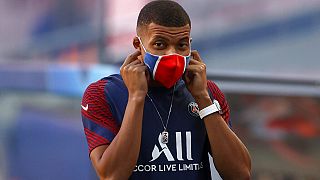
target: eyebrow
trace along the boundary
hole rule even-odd
[[[184,37],[179,40],[180,41],[184,41],[184,40],[188,41],[192,38],[188,37]]]
[[[162,39],[168,41],[169,41],[169,39],[161,35],[156,35],[152,37],[152,40],[158,39]]]
[[[169,41],[169,39],[168,38],[161,35],[156,35],[152,37],[152,40],[159,39],[166,40],[164,41]],[[177,41],[187,41],[191,38],[188,36],[184,36],[186,37],[183,37]]]

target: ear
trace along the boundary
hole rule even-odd
[[[141,53],[141,48],[139,39],[137,38],[139,37],[134,37],[133,40],[133,44],[134,48],[140,51]]]
[[[133,45],[135,49],[141,52],[141,55],[138,56],[138,58],[142,63],[143,61],[143,57],[142,59],[143,55],[142,56],[143,51],[141,49],[141,43],[138,37],[137,36],[133,38]]]

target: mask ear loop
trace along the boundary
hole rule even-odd
[[[141,39],[138,35],[137,38],[138,38],[143,49],[146,53],[147,53],[146,49],[143,44]]]
[[[142,46],[142,47],[145,52],[146,53],[147,53],[153,56],[160,57],[161,59],[162,55],[156,55],[151,53],[147,51],[142,42],[141,38],[138,36],[136,37],[139,39],[140,43]]]
[[[140,37],[138,35],[137,38],[138,38],[140,43],[142,47],[145,52],[155,56],[157,56],[162,57],[159,55],[155,55],[151,53],[148,52],[144,46]],[[191,56],[191,52],[192,50],[191,46],[192,38],[189,39],[190,48],[190,52],[189,52],[188,56]]]
[[[190,51],[188,56],[191,56],[192,48],[191,43],[192,45],[192,37],[190,37],[189,41],[190,47]]]
[[[185,60],[187,60],[188,57],[190,60],[191,57],[191,52],[192,50],[191,45],[192,39],[190,36],[189,42],[190,46],[190,50],[189,55],[185,57]],[[185,61],[184,72],[183,70],[184,74],[187,66],[188,66],[187,61]]]

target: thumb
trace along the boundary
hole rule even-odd
[[[148,68],[146,68],[145,73],[147,81],[148,83],[150,80],[150,74]]]
[[[183,79],[187,85],[188,83],[189,85],[190,81],[191,81],[189,76],[188,75],[188,71],[186,71],[183,76]]]

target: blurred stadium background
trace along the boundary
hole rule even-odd
[[[135,33],[135,25],[138,12],[147,1],[141,0],[23,0],[0,0],[0,179],[9,180],[68,179],[87,180],[96,178],[88,157],[87,148],[80,117],[80,107],[81,95],[88,84],[112,73],[117,73],[122,62],[128,53],[133,51],[131,43]],[[193,49],[197,49],[207,64],[209,78],[215,81],[225,93],[232,109],[233,129],[246,144],[251,154],[253,163],[253,179],[260,180],[320,180],[320,0],[209,0],[179,1],[188,12],[192,20]]]

